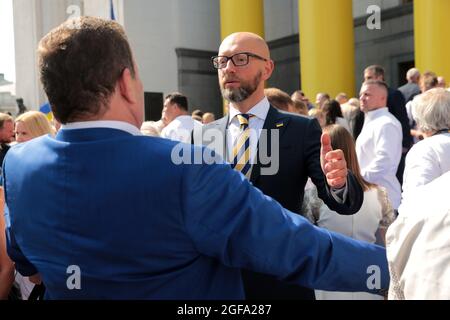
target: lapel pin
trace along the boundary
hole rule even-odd
[[[284,126],[284,123],[277,123],[276,126],[276,128],[279,128]]]

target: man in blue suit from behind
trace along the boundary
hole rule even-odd
[[[141,136],[138,129],[143,121],[143,87],[124,31],[118,23],[97,18],[83,17],[59,26],[42,39],[39,45],[39,65],[42,82],[57,120],[64,124],[55,138],[45,136],[12,148],[5,159],[4,172],[8,252],[20,273],[26,276],[40,277],[46,286],[46,299],[244,299],[240,269],[245,269],[275,275],[292,283],[313,288],[328,290],[377,292],[388,287],[389,277],[384,248],[353,240],[313,226],[300,216],[283,208],[274,200],[264,195],[227,164],[176,164],[172,152],[177,143],[168,140]],[[329,177],[336,178],[336,172],[342,172],[341,161],[331,161],[326,170]],[[333,160],[340,156],[340,152],[331,150],[325,136],[322,154]],[[189,145],[183,145],[185,151],[204,151]],[[370,282],[373,275],[379,280]]]

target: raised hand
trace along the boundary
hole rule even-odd
[[[331,144],[331,139],[328,133],[323,133],[321,137],[321,150],[320,155],[321,167],[326,177],[327,182],[330,187],[338,189],[344,187],[346,183],[347,179],[347,166],[344,155],[342,150],[338,149],[333,151]]]

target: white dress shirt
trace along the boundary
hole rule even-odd
[[[405,106],[407,113],[408,118],[410,127],[413,127],[414,122],[413,111],[415,114],[415,102],[416,101],[412,100],[408,102],[407,102]],[[416,97],[418,97],[417,95]]]
[[[74,122],[66,124],[61,125],[61,129],[68,130],[80,129],[101,128],[108,128],[121,130],[129,133],[133,135],[138,136],[143,135],[138,128],[126,122],[120,121],[85,121],[83,122]]]
[[[421,141],[416,144],[411,148],[406,157],[403,185],[403,199],[407,198],[409,193],[415,188],[428,183],[450,170],[450,133],[444,133],[432,136]]]
[[[450,184],[450,171],[426,185],[412,190],[413,194],[407,202],[403,203],[399,211],[399,216],[389,228],[386,235],[387,249],[387,256],[391,278],[389,290],[389,299],[450,299],[450,198],[448,192],[448,188]]]
[[[265,97],[246,113],[254,116],[249,119],[250,137],[250,164],[256,164],[256,158],[258,143],[259,138],[270,107],[270,103],[266,97]],[[241,113],[238,109],[234,107],[233,103],[229,103],[229,121],[227,131],[227,160],[230,161],[232,160],[232,147],[234,143],[239,136],[241,132],[239,120],[236,116]]]
[[[406,109],[410,127],[415,130],[417,130],[417,125],[414,120],[416,112],[416,107],[417,101],[416,99],[421,96],[421,94],[414,96],[414,99],[406,103],[405,107]],[[413,137],[413,143],[415,144],[420,141],[418,137],[414,136]]]
[[[187,143],[191,143],[191,134],[193,129],[195,125],[201,126],[201,123],[195,120],[189,115],[182,115],[177,117],[172,121],[163,129],[161,133],[161,137],[173,140]]]
[[[362,176],[369,182],[380,185],[386,188],[390,200],[394,209],[398,209],[401,198],[401,187],[396,175],[397,168],[400,161],[402,150],[402,128],[400,122],[390,113],[386,107],[383,107],[366,113],[363,127],[361,132],[356,141],[356,150],[361,170]]]

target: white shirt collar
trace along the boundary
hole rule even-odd
[[[270,104],[266,96],[263,99],[250,109],[247,113],[247,114],[251,114],[263,121],[265,121],[266,118],[270,107]],[[229,106],[229,124],[234,119],[236,115],[241,114],[241,112],[230,103]]]
[[[192,119],[192,116],[188,115],[181,115],[177,116],[174,120],[178,120],[176,119],[180,120],[187,119],[187,118]]]
[[[74,122],[63,125],[61,125],[61,129],[68,130],[80,129],[103,128],[107,128],[116,129],[127,132],[135,136],[143,135],[138,128],[126,122],[120,121],[86,121],[84,122]]]
[[[372,120],[377,118],[381,115],[386,113],[387,111],[388,113],[388,109],[387,107],[383,107],[367,112],[367,114],[366,115],[369,120]]]

